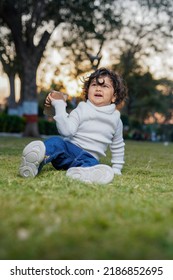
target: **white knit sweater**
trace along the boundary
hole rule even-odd
[[[121,170],[123,166],[124,162],[124,142],[122,134],[122,122],[120,118],[120,113],[116,108],[114,104],[109,105],[101,107],[96,106],[92,104],[88,99],[87,102],[80,102],[78,106],[69,114],[67,114],[66,109],[66,103],[62,100],[53,100],[52,103],[55,109],[56,113],[54,119],[55,119],[57,128],[59,133],[71,142],[75,144],[88,152],[98,159],[102,156],[105,156],[105,154],[109,145],[112,157],[111,160],[113,170],[115,174],[121,174]]]

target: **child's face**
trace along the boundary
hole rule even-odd
[[[97,84],[96,80],[94,79],[91,83],[88,90],[88,98],[90,102],[96,106],[105,106],[115,102],[115,98],[113,85],[111,80],[109,77],[105,76],[106,77],[99,77],[98,81],[102,84]]]

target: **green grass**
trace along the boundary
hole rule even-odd
[[[123,176],[115,177],[113,183],[104,186],[95,184],[91,185],[71,180],[65,176],[65,172],[54,170],[51,164],[44,167],[43,171],[34,179],[25,179],[18,176],[18,166],[20,162],[21,153],[24,147],[32,139],[8,138],[0,137],[0,168],[1,172],[0,181],[0,259],[103,259],[173,259],[173,144],[164,147],[163,143],[126,142],[126,161],[123,171]],[[102,162],[109,164],[110,154],[107,159],[103,159]]]

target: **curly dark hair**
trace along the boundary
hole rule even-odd
[[[117,105],[121,103],[126,100],[127,94],[127,88],[121,76],[118,74],[106,68],[100,68],[95,71],[96,72],[91,73],[91,74],[88,78],[84,78],[84,84],[83,88],[86,100],[87,98],[88,100],[88,90],[91,83],[94,79],[96,79],[97,84],[102,85],[100,84],[104,84],[104,80],[103,82],[99,82],[99,78],[102,77],[109,77],[113,83],[114,93],[116,97],[115,104]]]

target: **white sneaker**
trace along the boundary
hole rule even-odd
[[[45,146],[42,141],[38,141],[40,140],[36,141],[33,141],[26,146],[23,151],[21,162],[21,164],[19,168],[19,173],[22,177],[29,178],[35,177],[38,173],[38,169],[40,164],[43,160],[45,155],[45,150],[46,152]]]
[[[110,183],[113,179],[114,177],[114,173],[111,167],[103,164],[99,164],[91,167],[75,167],[69,168],[66,174],[66,176],[85,182],[90,183],[106,184]]]

